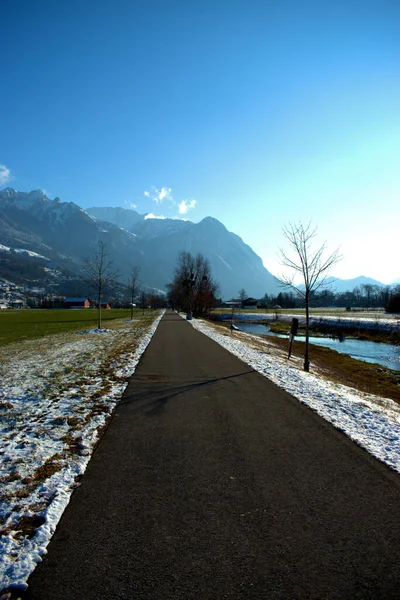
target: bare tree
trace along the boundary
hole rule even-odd
[[[239,292],[239,299],[241,303],[241,304],[243,308],[244,303],[247,298],[247,294],[245,289],[243,287]]]
[[[167,285],[168,291],[168,299],[171,306],[180,310],[185,310],[188,314],[188,318],[191,319],[193,314],[197,316],[207,316],[214,305],[216,301],[216,295],[218,291],[218,285],[212,277],[210,262],[200,253],[194,256],[190,253],[182,250],[179,254],[173,281]]]
[[[133,309],[135,296],[138,294],[139,280],[140,267],[138,266],[133,266],[129,279],[129,284],[131,299],[131,321],[133,318]]]
[[[142,288],[140,299],[141,306],[144,316],[145,310],[145,308],[148,307],[148,296],[144,290]]]
[[[338,249],[325,258],[326,250],[326,242],[316,249],[312,249],[312,242],[317,234],[317,227],[313,228],[310,222],[306,227],[300,223],[295,225],[290,224],[282,229],[283,234],[288,242],[293,258],[280,248],[279,255],[282,265],[292,270],[291,275],[282,275],[276,279],[278,284],[292,289],[304,302],[306,313],[306,337],[304,361],[304,370],[309,372],[309,314],[310,300],[313,294],[326,283],[329,269],[342,259]],[[302,284],[295,283],[296,276],[300,276]]]
[[[94,253],[92,258],[84,260],[85,264],[84,271],[87,279],[90,285],[96,292],[98,308],[98,328],[101,329],[102,301],[103,292],[115,281],[119,274],[118,270],[114,268],[113,260],[109,260],[106,244],[100,240],[97,249]]]

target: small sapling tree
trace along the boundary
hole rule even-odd
[[[113,261],[109,259],[106,244],[100,240],[92,257],[85,260],[84,272],[89,284],[94,290],[96,294],[98,307],[98,329],[101,329],[102,304],[103,292],[117,279],[119,272],[114,266]]]
[[[131,321],[133,318],[133,312],[134,302],[135,298],[138,293],[139,283],[139,279],[140,267],[139,267],[135,265],[132,269],[129,279],[129,285],[131,300],[130,305],[131,303],[131,317],[130,315]]]
[[[309,372],[309,315],[310,301],[313,294],[326,283],[329,269],[339,262],[342,257],[337,249],[325,258],[326,243],[314,250],[312,244],[317,234],[317,228],[313,228],[310,222],[306,227],[301,223],[294,225],[290,224],[281,230],[289,245],[288,253],[280,248],[279,255],[282,266],[286,267],[292,272],[288,275],[281,275],[276,278],[279,285],[292,289],[299,297],[303,299],[306,313],[306,337],[304,361],[304,370]],[[295,282],[296,275],[300,277],[301,283]]]
[[[243,287],[239,292],[239,299],[241,303],[242,309],[247,298],[247,294],[245,289]]]

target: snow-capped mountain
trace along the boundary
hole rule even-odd
[[[385,285],[377,280],[364,276],[360,276],[352,279],[340,279],[330,278],[328,279],[329,287],[333,292],[337,293],[341,293],[349,291],[353,291],[355,288],[359,288],[364,285],[369,285],[378,286],[383,288]]]
[[[170,219],[163,220],[147,218],[133,210],[118,208],[95,208],[85,211],[74,203],[63,203],[58,198],[51,200],[42,192],[37,190],[27,193],[8,188],[0,192],[0,243],[10,248],[22,248],[41,255],[76,274],[80,273],[84,259],[92,256],[99,240],[106,241],[108,251],[121,273],[121,281],[126,282],[133,266],[138,265],[141,270],[142,285],[163,290],[171,280],[179,251],[185,250],[195,254],[200,252],[210,260],[213,276],[219,282],[221,296],[226,298],[237,296],[239,289],[245,288],[248,294],[257,297],[278,291],[274,278],[264,267],[260,258],[236,235],[228,231],[222,223],[210,217],[205,218],[199,223]]]
[[[87,210],[87,212],[98,220],[110,222],[129,231],[138,222],[143,220],[144,215],[141,215],[132,209],[126,209],[119,207],[94,207]]]

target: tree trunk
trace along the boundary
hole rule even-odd
[[[98,329],[101,329],[101,301],[102,291],[100,286],[99,285],[98,296]]]
[[[306,339],[305,344],[304,367],[304,371],[309,372],[309,364],[310,366],[309,357],[309,290],[306,290],[305,300],[306,318]]]

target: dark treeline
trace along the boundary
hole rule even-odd
[[[380,308],[384,307],[388,312],[400,312],[400,285],[382,287],[375,285],[364,284],[351,291],[340,293],[336,293],[328,289],[314,294],[310,300],[310,306],[317,308],[320,307],[330,307],[369,308]],[[272,308],[278,306],[282,308],[300,308],[304,307],[304,303],[303,299],[290,292],[282,292],[275,296],[269,296],[267,293],[261,300],[260,306],[268,308]]]

